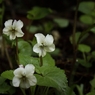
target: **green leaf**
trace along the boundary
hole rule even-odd
[[[41,19],[45,17],[51,13],[52,13],[52,10],[48,8],[37,7],[33,7],[33,9],[29,11],[28,10],[27,18],[29,19],[36,20]]]
[[[79,5],[79,11],[80,11],[86,14],[90,14],[93,10],[95,11],[94,8],[95,10],[95,3],[91,1],[83,1],[85,2],[81,2]]]
[[[91,85],[94,89],[95,87],[95,76],[90,82]]]
[[[55,66],[55,62],[53,58],[52,58],[50,54],[47,53],[45,57],[43,57],[43,66]]]
[[[93,91],[87,93],[86,95],[95,95],[95,90],[91,90]]]
[[[9,90],[11,86],[10,86],[6,83],[5,82],[1,85],[0,86],[0,93],[2,94],[6,94],[4,93],[8,94],[8,90]]]
[[[60,91],[64,91],[66,89],[67,85],[67,79],[64,71],[56,67],[52,66],[51,67],[49,66],[43,66],[39,68],[39,71],[42,73],[40,75],[36,74],[35,75],[37,79],[38,82],[37,83],[38,85],[43,86],[53,87],[59,90]]]
[[[76,85],[76,87],[78,91],[79,95],[83,95],[83,93],[84,85],[82,84],[78,85]]]
[[[93,52],[91,53],[94,58],[95,58],[95,51],[91,51]]]
[[[0,77],[0,93],[3,94],[9,94],[10,92],[10,95],[13,95],[15,92],[15,88],[11,87],[13,86],[7,85],[9,84],[5,81],[6,79],[2,77]]]
[[[92,61],[92,55],[88,55],[87,54],[86,59],[89,63],[91,61],[92,63],[91,59]]]
[[[79,44],[78,46],[78,50],[82,52],[87,52],[87,53],[91,51],[91,47],[87,45],[83,44]]]
[[[67,86],[65,93],[65,95],[76,95],[73,90],[72,88],[68,87]]]
[[[24,54],[19,53],[19,58],[20,64],[23,64],[24,66],[28,64],[32,64],[36,66],[39,66],[39,58],[33,57],[26,55],[22,55]]]
[[[27,56],[29,55],[24,55],[21,53],[19,53],[19,58],[20,64],[23,64],[24,66],[28,64],[32,64],[36,66],[40,66],[40,59],[35,57]],[[50,54],[48,54],[44,57],[43,58],[43,66],[55,66],[55,62],[53,58],[52,58]]]
[[[95,33],[95,28],[94,26],[91,30],[91,32]]]
[[[91,13],[88,15],[92,15],[90,16],[95,17],[95,9],[93,9]],[[94,21],[95,23],[95,19],[94,17]]]
[[[19,60],[20,64],[23,64],[24,66],[30,63],[31,57],[32,56],[21,54],[23,53],[19,53]]]
[[[31,27],[27,27],[29,32],[32,33],[34,33],[38,31],[39,30],[37,26],[29,26]]]
[[[56,22],[57,23],[59,27],[64,28],[62,27],[67,27],[69,23],[69,21],[67,19],[57,18],[53,20],[55,21],[53,22]]]
[[[0,9],[0,13],[2,13],[3,9],[1,7]],[[2,15],[0,15],[0,20],[2,17]]]
[[[7,90],[8,94],[13,95],[14,95],[16,91],[16,87],[15,89],[12,85],[8,91]]]
[[[85,24],[92,25],[94,22],[93,18],[91,16],[87,15],[81,15],[83,16],[79,16],[81,17],[79,18],[81,22]]]
[[[6,79],[0,76],[0,85],[4,83]]]
[[[3,77],[7,79],[12,80],[14,75],[13,74],[13,70],[6,70],[8,71],[4,71],[1,75]]]
[[[54,24],[52,22],[48,21],[49,22],[45,22],[43,25],[46,33],[50,33],[54,26]]]
[[[19,58],[20,64],[26,65],[27,64],[32,64],[36,66],[40,66],[40,59],[35,57],[27,56],[29,55],[24,55],[21,53],[19,53]],[[44,56],[43,59],[43,66],[55,66],[55,62],[53,58],[52,58],[50,54],[46,54],[45,58]]]
[[[33,47],[37,42],[35,36],[32,41],[30,39],[29,43],[31,43]],[[33,50],[32,51],[33,53]]]
[[[88,62],[83,59],[78,58],[78,63],[87,68],[91,67],[93,65],[89,62]]]
[[[25,55],[19,53],[19,58],[20,64],[24,65],[24,66],[28,64],[32,64],[37,68],[35,68],[37,73],[41,74],[40,73],[40,72],[38,68],[40,65],[40,63],[39,58],[29,56]]]
[[[53,56],[58,56],[61,50],[58,48],[57,48],[52,52],[49,53]]]
[[[79,38],[81,34],[81,32],[76,32],[75,35],[75,42],[78,43]],[[70,36],[70,42],[73,43],[73,39],[71,38],[74,36]]]
[[[32,51],[32,48],[28,42],[24,41],[20,41],[19,40],[18,45],[19,52],[25,55],[31,55]]]
[[[89,33],[85,33],[82,35],[83,32],[81,34],[79,39],[79,43],[80,43],[83,41],[89,36]],[[82,35],[82,36],[81,36]]]
[[[40,66],[40,63],[39,58],[33,57],[31,57],[31,60],[30,60],[33,65],[36,66]]]

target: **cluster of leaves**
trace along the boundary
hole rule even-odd
[[[83,13],[83,14],[81,17],[80,15],[80,19],[79,17],[80,21],[86,24],[91,25],[95,23],[95,2],[94,2],[88,1],[90,2],[81,2],[79,6],[79,11]]]
[[[77,50],[78,53],[79,51],[82,55],[82,57],[77,57],[77,63],[84,67],[84,68],[88,69],[93,66],[92,65],[92,64],[95,60],[95,51],[93,50],[92,50],[90,46],[83,43],[84,40],[89,36],[89,32],[95,33],[95,2],[90,1],[86,2],[85,0],[85,2],[81,2],[79,5],[78,11],[82,13],[82,14],[79,18],[79,20],[83,23],[88,26],[87,30],[78,32],[75,33],[75,43]],[[69,20],[61,18],[53,18],[53,20],[51,21],[46,22],[42,24],[42,27],[41,25],[37,26],[29,26],[29,28],[28,28],[30,32],[34,33],[38,31],[43,31],[47,33],[51,33],[50,32],[56,25],[57,23],[57,27],[63,28],[68,26],[69,22]],[[49,9],[44,8],[34,7],[32,11],[31,9],[28,13],[27,17],[32,20],[36,20],[41,19],[45,17],[49,14],[53,13],[53,11]],[[85,95],[83,94],[84,86],[82,83],[81,85],[77,85],[75,86],[77,89],[79,93],[79,95]],[[92,88],[90,92],[86,94],[89,95],[94,95],[95,93],[93,84],[95,84],[94,78],[90,83]],[[69,87],[66,91],[66,95],[74,95],[74,93],[68,93],[73,91]],[[38,71],[41,69],[37,68],[39,69],[37,70],[39,74],[42,74],[41,72],[43,71],[45,72],[42,66],[42,71]],[[70,39],[70,40],[73,45],[72,37],[74,36],[71,36]],[[42,78],[42,76],[39,77],[39,78],[44,81]],[[45,82],[45,83],[47,86],[49,85]],[[50,85],[52,85],[51,80],[50,84],[51,83]],[[44,73],[43,73],[44,76],[46,74]],[[45,64],[43,65],[47,65],[47,66],[49,65]],[[50,68],[45,69],[48,70],[48,69]],[[38,77],[37,74],[36,76]],[[40,80],[39,82],[41,83]],[[57,86],[59,85],[54,85]],[[43,28],[44,26],[44,30]],[[58,87],[57,89],[59,89]]]
[[[28,64],[33,64],[36,68],[36,73],[35,75],[37,79],[37,85],[40,86],[49,87],[56,88],[59,92],[64,93],[65,93],[67,86],[67,80],[64,70],[60,70],[62,69],[56,67],[55,65],[55,61],[54,60],[50,55],[51,54],[47,54],[44,58],[43,56],[43,66],[40,67],[39,62],[40,64],[40,61],[38,57],[31,57],[33,56],[32,51],[32,46],[26,41],[21,40],[18,42],[19,56],[20,64],[24,65],[24,66]],[[4,72],[1,74],[1,78],[2,77],[6,79],[12,80],[14,75],[13,74],[13,70],[9,70]],[[4,90],[6,90],[6,87],[3,87],[5,88],[1,88]]]
[[[40,60],[37,56],[32,50],[33,47],[35,43],[35,38],[33,41],[29,41],[19,40],[18,42],[19,58],[20,64],[24,65],[24,66],[28,64],[33,64],[36,68],[35,77],[36,75],[37,81],[37,86],[57,89],[57,91],[55,90],[56,95],[75,95],[75,94],[72,90],[72,88],[68,87],[67,76],[66,78],[65,71],[55,66],[55,60],[50,56],[52,55],[48,54],[44,57],[43,58],[43,66],[40,66]],[[82,56],[81,58],[79,57],[77,57],[77,63],[86,68],[87,69],[89,69],[92,65],[92,64],[95,60],[95,50],[92,51],[91,47],[90,46],[83,43],[84,40],[89,36],[89,32],[91,32],[95,33],[95,25],[94,27],[95,19],[95,2],[88,1],[90,2],[81,2],[78,9],[82,14],[79,18],[80,21],[85,24],[89,27],[86,31],[78,32],[75,33],[75,43],[77,50],[77,52],[81,52]],[[58,18],[54,17],[52,21],[50,20],[46,22],[43,22],[37,26],[33,25],[27,26],[28,31],[31,33],[42,32],[44,31],[46,34],[51,32],[54,27],[58,27],[63,28],[67,27],[69,23],[69,20],[62,18]],[[9,70],[4,72],[3,72],[0,77],[0,82],[1,80],[0,87],[0,93],[5,94],[10,94],[11,95],[16,92],[14,91],[16,90],[12,85],[10,82],[9,85],[6,81],[7,79],[11,81],[12,80],[14,76],[13,74],[13,70]],[[36,6],[27,12],[27,18],[31,20],[31,22],[35,20],[40,20],[44,18],[53,13],[53,10],[49,9],[50,8],[36,7]],[[90,81],[91,87],[91,91],[85,95],[94,95],[95,93],[95,78],[92,78],[94,79]],[[79,93],[79,95],[83,95],[84,85],[82,84],[80,85],[75,85]],[[73,36],[72,37],[71,35],[70,40],[73,45]],[[3,13],[3,9],[0,8],[0,13]],[[47,92],[51,95],[52,95],[52,90],[51,92]],[[2,0],[0,0],[0,3],[2,3]],[[1,20],[2,18],[2,14],[0,18]],[[44,92],[43,87],[42,89],[43,93]],[[9,41],[8,39],[9,43],[12,43]],[[42,94],[46,95],[45,94],[45,93]],[[9,90],[12,89],[14,90]],[[50,88],[49,90],[51,90]]]
[[[54,18],[52,21],[50,20],[46,22],[43,22],[42,25],[40,23],[38,26],[34,26],[32,25],[27,27],[27,30],[28,28],[29,32],[34,33],[40,31],[42,32],[43,31],[46,33],[50,33],[51,31],[54,27],[58,27],[63,28],[68,26],[69,22],[70,21],[64,18]],[[38,20],[42,19],[46,17],[49,17],[47,16],[53,13],[53,10],[49,9],[50,8],[37,7],[33,7],[33,9],[29,11],[28,10],[27,17],[29,19],[34,20]]]
[[[10,82],[9,84],[6,82],[6,78],[0,77],[0,93],[3,94],[10,94],[11,95],[15,93],[15,88],[13,88],[10,84],[9,86]],[[10,76],[10,75],[9,74],[9,76]]]
[[[40,59],[37,57],[32,57],[34,56],[38,56],[34,53],[33,53],[32,49],[34,44],[35,44],[35,40],[31,41],[27,42],[29,41],[19,40],[18,43],[18,47],[19,55],[18,53],[19,59],[19,63],[25,66],[25,65],[29,64],[33,64],[35,66],[36,70],[35,75],[37,79],[37,85],[40,87],[44,87],[53,88],[57,89],[57,93],[59,93],[63,95],[64,94],[68,93],[67,88],[68,88],[67,83],[67,78],[65,74],[64,70],[62,70],[59,68],[55,66],[55,62],[53,58],[52,58],[50,54],[48,54],[44,57],[43,58],[43,66],[38,65],[40,64]],[[14,76],[13,74],[13,70],[9,70],[2,72],[2,73],[0,77],[1,83],[0,89],[0,93],[5,94],[6,92],[6,94],[10,93],[11,95],[14,94],[16,89],[13,87],[11,82]],[[38,7],[33,7],[33,9],[29,11],[28,10],[27,17],[28,19],[35,20],[39,20],[45,17],[49,14],[52,13],[52,10],[50,9]],[[64,19],[58,19],[60,18],[57,19],[57,18],[53,20],[55,21],[53,22],[50,21],[48,22],[43,23],[43,26],[47,34],[49,32],[53,29],[54,26],[53,25],[54,22],[56,23],[61,27],[66,27],[68,24],[68,20]],[[28,27],[29,31],[33,33],[37,32],[38,30],[42,31],[42,26],[37,27],[32,25]],[[15,41],[10,41],[9,38],[4,35],[4,37],[10,46],[12,45],[16,46]],[[6,80],[10,80],[8,85],[6,81]],[[11,88],[15,89],[12,91],[10,91]],[[37,91],[34,92],[38,93]],[[42,91],[44,91],[43,88]],[[55,92],[56,94],[56,89]],[[41,94],[40,92],[39,95]],[[49,91],[48,93],[50,93]],[[45,95],[45,93],[43,94]]]
[[[77,57],[77,64],[79,64],[85,68],[88,69],[91,67],[92,67],[92,63],[95,62],[95,50],[92,50],[91,46],[88,45],[82,42],[89,36],[89,34],[91,31],[94,35],[95,31],[95,2],[89,1],[88,2],[84,1],[86,2],[81,2],[79,5],[79,7],[78,12],[79,10],[82,14],[79,18],[79,20],[83,23],[88,26],[87,30],[82,31],[78,32],[75,33],[75,37],[74,41],[75,39],[75,44],[77,49],[77,53],[81,52],[80,53],[82,54],[81,58],[79,57]],[[91,87],[91,91],[86,94],[87,95],[94,95],[95,93],[95,89],[94,91],[95,87],[95,84],[94,86],[95,82],[95,78],[93,78],[90,82]],[[79,95],[84,95],[84,84],[80,84],[82,85],[76,85],[76,87],[79,93]],[[72,37],[71,35],[70,40],[73,45],[73,36]]]

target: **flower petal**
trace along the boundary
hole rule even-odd
[[[17,20],[14,20],[13,25],[14,30],[16,27]]]
[[[20,87],[23,88],[29,88],[30,86],[29,81],[27,80],[23,81],[20,82]]]
[[[33,74],[35,70],[35,69],[34,65],[30,64],[26,65],[25,68],[26,76],[30,75],[28,74]]]
[[[6,28],[3,29],[3,34],[6,34],[8,37],[10,34],[10,33],[8,29]]]
[[[35,44],[33,48],[33,51],[37,53],[41,52],[41,50],[38,44]]]
[[[15,87],[19,87],[20,81],[20,79],[16,77],[14,77],[12,81],[13,86]]]
[[[45,39],[45,45],[49,45],[53,44],[53,42],[54,40],[52,35],[47,34],[46,38]]]
[[[18,30],[18,32],[16,32],[16,36],[19,37],[21,37],[25,34],[21,31],[23,30]]]
[[[22,76],[23,74],[24,76],[25,70],[24,68],[16,68],[18,69],[14,70],[14,72],[13,72],[15,76],[16,77],[21,78]]]
[[[40,56],[44,57],[46,54],[46,50],[44,48],[41,52],[40,54],[39,52],[39,56]]]
[[[45,47],[45,49],[47,52],[51,52],[55,50],[55,45],[53,44],[47,47]]]
[[[38,55],[41,56],[43,55],[43,50],[37,43],[35,46],[34,44],[33,51],[40,54]]]
[[[45,36],[43,34],[39,33],[37,33],[36,35],[35,33],[36,40],[37,38],[37,42],[39,45],[43,45],[41,44],[44,43]]]
[[[33,86],[37,84],[37,80],[35,76],[33,75],[29,77],[28,78],[29,83],[32,87]]]
[[[12,25],[12,21],[14,20],[9,19],[11,20],[8,20],[4,23],[5,27],[11,27]]]
[[[44,48],[45,47],[41,48],[37,43],[35,46],[34,44],[33,50],[34,52],[39,53],[39,57],[42,56],[42,57],[46,55],[46,52]]]
[[[23,27],[23,23],[20,19],[19,21],[18,19],[17,26],[19,29]]]
[[[16,35],[12,33],[10,33],[10,40],[14,40],[16,37]]]
[[[13,27],[15,27],[17,29],[21,29],[23,26],[23,22],[21,20],[15,21],[17,20],[14,20]]]

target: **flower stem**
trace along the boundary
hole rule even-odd
[[[3,58],[4,56],[4,50],[5,48],[4,43],[4,39],[2,35],[1,36],[1,54]]]
[[[40,66],[44,65],[43,64],[43,60],[41,55],[40,57]]]
[[[74,55],[73,53],[74,57],[73,55],[73,60],[72,64],[73,62],[70,74],[69,83],[69,85],[72,85],[74,77],[74,76],[76,69],[76,63],[77,49],[77,45],[75,41],[75,35],[76,31],[77,17],[79,4],[79,0],[77,0],[77,2],[75,14],[74,21],[73,34],[73,49]]]
[[[31,88],[30,86],[31,95],[35,95],[36,86],[32,86]]]
[[[17,63],[19,66],[19,61],[18,50],[18,38],[16,36],[16,51]]]
[[[5,40],[3,38],[4,50],[5,48],[5,53],[7,57],[10,68],[13,69],[13,67],[9,54],[7,49]]]
[[[48,95],[49,87],[45,87],[43,95]]]
[[[26,95],[25,90],[21,88],[20,88],[23,94],[24,95]]]

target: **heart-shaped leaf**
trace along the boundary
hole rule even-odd
[[[35,75],[37,79],[38,82],[37,83],[38,85],[43,86],[53,87],[59,90],[60,91],[64,91],[66,89],[67,85],[67,79],[64,71],[59,68],[52,66],[53,67],[47,66],[41,66],[43,67],[39,67],[39,70],[41,74],[40,75],[36,74]]]

